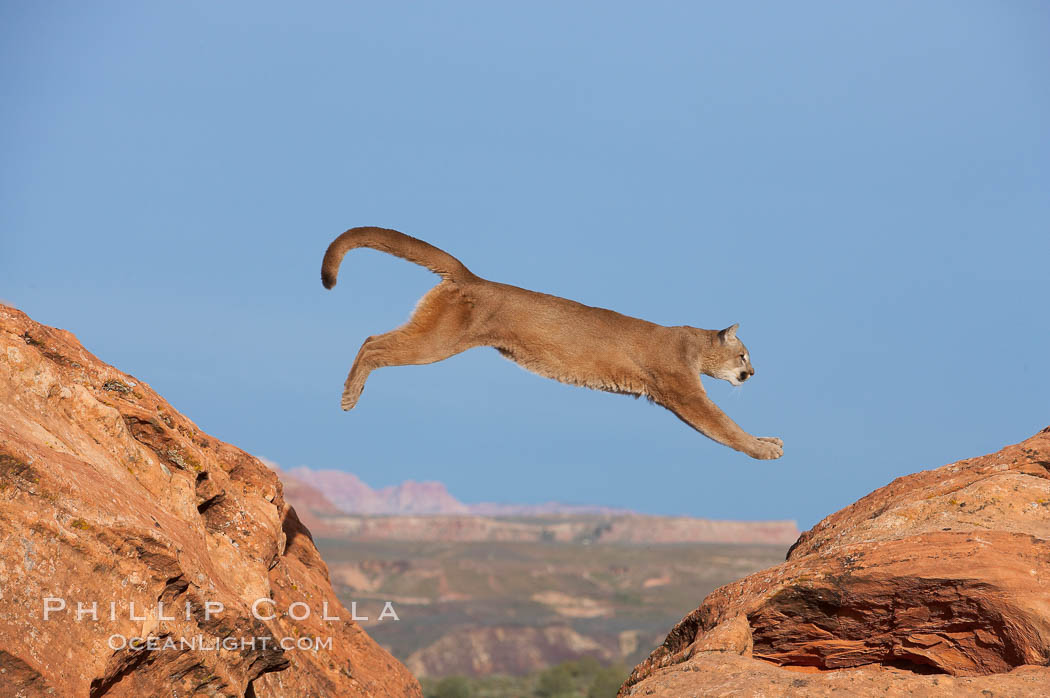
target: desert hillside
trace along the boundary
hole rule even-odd
[[[352,541],[319,537],[316,542],[330,568],[332,583],[344,604],[354,601],[363,606],[374,606],[383,599],[396,600],[400,622],[362,623],[368,633],[407,665],[417,677],[519,675],[542,670],[565,661],[592,658],[603,664],[624,664],[620,679],[662,639],[667,629],[694,606],[697,593],[705,593],[782,560],[788,546],[699,543],[656,545],[510,541],[504,542]]]
[[[637,667],[621,689],[620,696],[737,696],[741,695],[826,696],[1046,696],[1050,690],[1050,450],[1049,429],[998,452],[900,478],[825,519],[801,536],[784,563],[717,589],[670,631],[662,645]]]
[[[285,501],[277,476],[256,458],[204,433],[142,382],[106,364],[85,350],[70,333],[43,326],[11,307],[0,305],[0,539],[0,695],[37,696],[422,696],[417,680],[358,626],[337,599],[311,535]]]

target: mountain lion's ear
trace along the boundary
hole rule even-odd
[[[722,343],[727,343],[731,340],[735,339],[737,330],[740,325],[737,323],[719,332],[719,338]]]

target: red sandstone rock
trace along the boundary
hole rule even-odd
[[[421,696],[419,685],[406,669],[363,633],[337,599],[310,535],[284,500],[279,479],[255,457],[205,434],[144,384],[95,358],[70,333],[39,325],[15,309],[0,304],[0,573],[0,695],[30,696]],[[176,648],[156,650],[111,649],[110,636],[153,638],[161,647],[171,638]],[[275,645],[282,638],[331,638],[330,649],[285,651]],[[205,650],[225,638],[274,638],[269,646]],[[67,607],[43,621],[44,597],[64,598]],[[98,603],[98,620],[76,618],[76,603]],[[294,602],[304,602],[312,613],[300,622],[287,616]],[[259,607],[260,616],[279,611],[274,620],[256,620],[250,606],[259,597],[274,601]],[[207,618],[204,601],[222,602],[224,610]],[[323,603],[341,621],[322,621]],[[197,650],[180,645],[180,640],[199,637]],[[161,601],[174,620],[160,619]]]
[[[633,671],[620,696],[841,695],[1049,695],[1050,687],[1050,428],[1000,452],[900,478],[827,518],[799,538],[783,564],[716,590],[670,632],[663,645]]]

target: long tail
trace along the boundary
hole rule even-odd
[[[367,247],[394,255],[425,267],[446,279],[461,281],[476,278],[458,259],[426,242],[394,230],[375,227],[358,227],[346,231],[336,238],[329,246],[324,256],[321,273],[322,283],[329,290],[336,285],[339,267],[343,258],[348,251],[360,247]]]

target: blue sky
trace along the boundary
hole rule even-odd
[[[795,518],[806,526],[902,474],[995,450],[1050,424],[1050,265],[1050,8],[1040,2],[718,3],[120,3],[4,3],[0,12],[0,296],[45,323],[72,330],[96,355],[147,382],[211,434],[288,466],[348,469],[377,487],[409,479],[439,479],[464,501],[568,501],[719,518]],[[747,431],[784,438],[785,457],[757,462],[708,440],[647,402],[570,387],[529,374],[485,348],[431,366],[382,369],[372,375],[357,410],[339,411],[341,384],[362,339],[401,324],[436,276],[373,250],[351,253],[334,292],[320,287],[321,254],[334,235],[356,224],[399,228],[446,249],[483,277],[564,296],[657,322],[720,328],[739,321],[758,374],[742,389],[708,381],[710,395]]]

